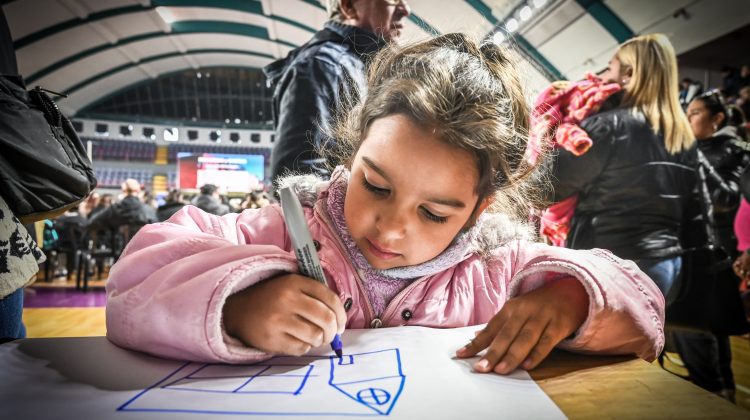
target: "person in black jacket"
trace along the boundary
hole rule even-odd
[[[741,137],[736,124],[743,124],[731,112],[737,112],[726,106],[719,91],[710,91],[693,99],[686,110],[693,131],[698,141],[700,167],[705,175],[705,185],[701,185],[701,193],[708,209],[694,218],[693,225],[697,227],[689,230],[686,238],[692,247],[701,247],[710,242],[724,250],[732,258],[737,256],[737,239],[733,230],[734,219],[740,204],[741,196],[740,177],[750,161],[747,144]],[[731,348],[728,334],[704,331],[675,331],[671,337],[694,384],[734,402],[735,385],[731,364]],[[720,282],[731,285],[729,294],[721,295],[720,306],[728,318],[738,320],[732,324],[742,325],[745,318],[738,289],[739,281],[730,267],[709,272],[709,264],[695,264],[695,269],[684,274],[698,281]],[[700,207],[699,195],[693,207]],[[747,332],[747,324],[743,332]]]
[[[157,212],[157,218],[160,222],[165,221],[173,215],[179,210],[187,204],[184,200],[181,190],[177,189],[172,189],[174,190],[170,190],[165,200],[165,204],[158,207]]]
[[[720,92],[713,90],[697,97],[688,105],[687,113],[693,132],[698,140],[698,147],[705,157],[708,164],[707,186],[711,195],[711,202],[713,209],[714,226],[720,245],[731,254],[736,251],[737,240],[733,230],[734,217],[739,206],[741,196],[740,187],[740,178],[743,171],[750,161],[750,147],[740,133],[740,126],[745,122],[733,114],[738,112],[737,108],[727,106]]]
[[[330,140],[327,134],[331,120],[357,101],[360,93],[365,91],[365,66],[368,58],[390,42],[398,38],[402,29],[401,20],[411,13],[405,0],[329,0],[329,13],[331,20],[304,45],[291,51],[286,58],[272,63],[264,68],[270,86],[274,87],[273,104],[276,143],[271,156],[272,181],[288,172],[307,173],[316,173],[324,177],[328,176],[327,166],[316,150]]]
[[[553,161],[554,202],[578,193],[578,201],[566,242],[567,247],[578,249],[605,248],[622,258],[631,259],[652,278],[669,302],[671,289],[680,272],[682,250],[679,235],[685,211],[696,181],[696,154],[695,139],[679,102],[676,60],[673,48],[664,35],[643,35],[624,42],[611,59],[604,80],[621,84],[622,91],[608,98],[600,112],[583,121],[581,126],[593,141],[591,148],[580,157],[562,149]]]
[[[229,213],[230,209],[228,205],[222,203],[221,196],[217,186],[212,184],[205,184],[200,187],[200,194],[193,198],[192,204],[204,211],[215,215],[222,216]]]
[[[124,225],[136,230],[146,224],[153,223],[157,221],[156,213],[154,209],[142,202],[139,196],[141,190],[139,182],[134,179],[127,179],[122,185],[122,191],[125,195],[123,199],[95,215],[88,221],[87,228],[90,231],[95,231],[106,230],[115,231]],[[130,231],[131,236],[136,231]]]

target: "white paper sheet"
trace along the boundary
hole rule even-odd
[[[455,350],[467,342],[477,328],[442,330],[414,327],[371,330],[350,330],[343,335],[345,357],[340,362],[325,345],[304,357],[277,357],[257,364],[238,366],[179,362],[160,359],[116,347],[102,337],[21,340],[0,346],[0,404],[4,418],[15,419],[138,419],[275,418],[353,418],[374,417],[404,419],[564,418],[563,414],[526,373],[520,370],[509,376],[472,373],[471,364],[476,359],[460,360],[453,358]]]

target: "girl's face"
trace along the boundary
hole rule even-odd
[[[710,138],[714,133],[723,118],[723,114],[721,113],[712,116],[709,111],[701,100],[692,100],[688,106],[687,111],[687,116],[693,132],[697,140],[702,140]]]
[[[467,223],[479,199],[474,190],[478,183],[478,171],[473,157],[469,152],[444,144],[431,130],[422,128],[403,115],[392,115],[374,121],[353,161],[345,202],[345,218],[350,234],[367,260],[374,268],[383,269],[419,264],[435,257],[448,247],[454,238]],[[483,210],[490,201],[485,199],[479,211]]]

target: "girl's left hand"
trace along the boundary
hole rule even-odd
[[[487,352],[474,366],[474,370],[481,373],[494,372],[501,374],[508,374],[518,367],[528,370],[537,366],[551,351],[555,345],[572,334],[582,325],[588,314],[589,298],[582,284],[573,277],[559,280],[528,293],[509,300],[471,342],[456,352],[456,356],[460,358],[472,357],[487,347]]]

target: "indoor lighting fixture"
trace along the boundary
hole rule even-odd
[[[519,16],[522,21],[526,21],[530,19],[532,15],[532,11],[531,7],[527,6],[525,6],[519,11]]]
[[[500,31],[496,31],[492,38],[492,42],[497,45],[498,45],[502,44],[505,40],[506,38],[504,34]]]

